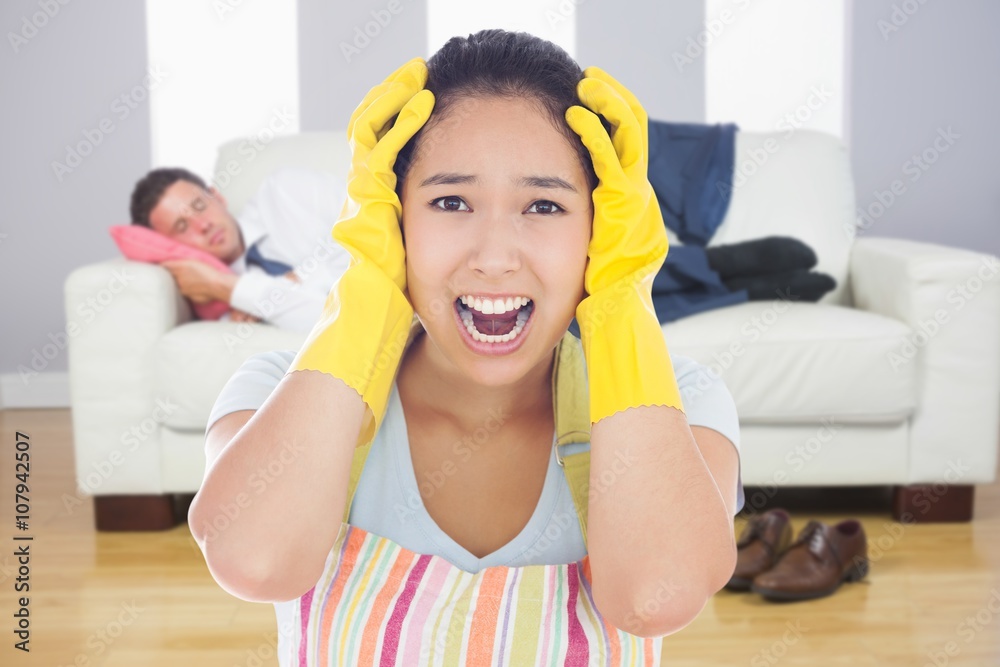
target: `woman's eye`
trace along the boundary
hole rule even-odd
[[[533,209],[537,209],[534,212],[544,215],[551,215],[565,211],[557,204],[547,200],[541,200],[536,202],[529,208],[529,213]]]
[[[469,209],[467,205],[461,198],[454,196],[445,196],[432,200],[431,205],[442,210],[451,211],[468,211]],[[440,205],[442,202],[444,205]]]

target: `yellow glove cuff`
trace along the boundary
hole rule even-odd
[[[414,312],[408,298],[386,274],[371,261],[354,262],[334,286],[328,297],[323,316],[317,323],[288,370],[316,370],[338,378],[357,391],[372,412],[374,423],[366,419],[357,445],[364,445],[371,441],[383,421],[392,387],[409,334]]]

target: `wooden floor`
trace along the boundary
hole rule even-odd
[[[91,500],[76,496],[69,410],[13,410],[0,412],[2,431],[2,515],[8,527],[0,553],[1,665],[136,667],[141,666],[226,667],[278,664],[273,654],[276,625],[272,606],[234,599],[215,584],[185,524],[163,533],[95,533]],[[861,518],[868,536],[873,569],[865,582],[844,585],[835,595],[810,602],[768,603],[752,593],[719,592],[690,626],[665,640],[669,666],[884,665],[915,667],[948,665],[994,667],[1000,665],[1000,484],[978,487],[975,520],[964,524],[904,525],[890,522],[888,490],[877,488],[786,491],[772,497],[768,505],[785,507],[792,515],[796,533],[812,517],[831,523],[847,517]],[[15,580],[18,576],[14,535],[32,535],[30,568],[30,654],[14,649]],[[23,532],[14,529],[14,432],[28,432],[32,446],[30,527]],[[735,529],[739,532],[745,520],[737,517]]]

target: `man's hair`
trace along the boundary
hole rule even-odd
[[[576,92],[576,85],[583,77],[583,71],[564,49],[553,43],[525,32],[514,32],[498,29],[485,29],[465,37],[452,37],[427,62],[428,76],[425,87],[435,95],[435,102],[431,118],[399,152],[394,168],[397,178],[397,194],[401,193],[405,176],[416,157],[415,151],[424,132],[435,123],[435,118],[442,118],[454,102],[470,97],[486,99],[492,97],[524,99],[537,105],[576,150],[592,190],[598,183],[589,151],[566,122],[564,112],[572,105],[582,105]]]
[[[131,223],[144,226],[151,227],[149,217],[152,210],[157,206],[165,191],[177,181],[184,180],[196,185],[207,191],[208,187],[202,178],[183,168],[161,168],[152,170],[136,183],[131,196],[130,209]]]

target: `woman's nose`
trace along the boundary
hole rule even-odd
[[[516,216],[495,215],[489,216],[478,222],[475,236],[474,247],[469,260],[471,268],[489,276],[500,277],[507,273],[515,272],[520,268],[522,259],[522,236],[520,232],[521,223]]]

